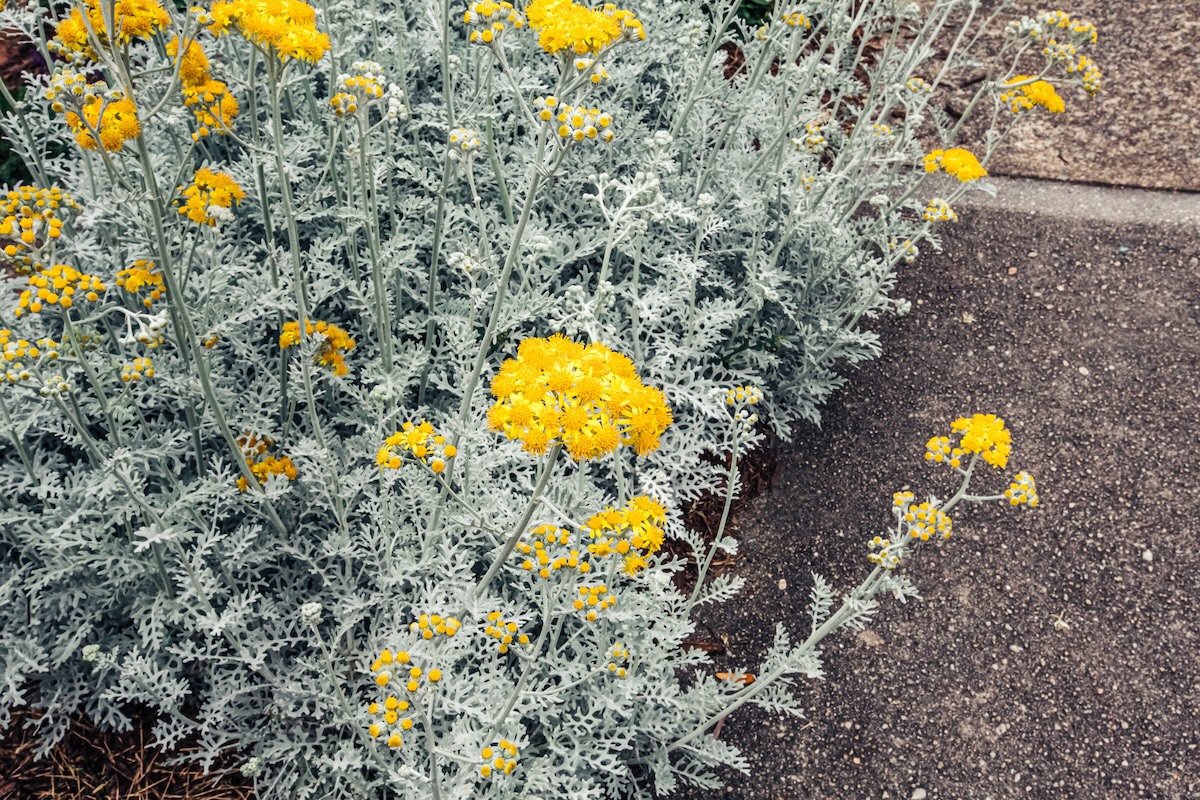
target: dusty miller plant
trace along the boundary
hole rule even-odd
[[[738,3],[663,2],[626,10],[538,0],[520,9],[501,3],[218,3],[183,14],[155,3],[92,1],[65,10],[10,2],[0,18],[32,39],[52,72],[33,76],[3,128],[38,184],[10,191],[0,232],[15,291],[0,313],[6,365],[0,389],[4,496],[0,503],[0,713],[35,705],[45,753],[79,713],[112,728],[128,728],[133,705],[153,711],[158,746],[194,741],[205,766],[234,760],[265,796],[640,796],[717,783],[716,766],[745,767],[736,749],[706,733],[744,703],[800,714],[790,681],[820,675],[822,638],[869,622],[879,593],[916,594],[894,567],[962,499],[1037,503],[1031,479],[1019,476],[1004,497],[965,494],[977,460],[1006,442],[1002,423],[965,421],[961,442],[930,447],[964,476],[950,501],[898,502],[896,533],[873,540],[874,572],[843,598],[814,575],[812,615],[797,643],[782,624],[756,679],[711,673],[704,653],[683,648],[695,607],[732,598],[741,580],[708,575],[715,554],[737,546],[724,532],[738,484],[737,461],[769,425],[783,437],[839,385],[837,367],[879,354],[868,320],[907,305],[890,295],[897,271],[972,185],[1015,114],[1062,104],[1048,78],[1098,89],[1099,73],[1081,51],[1095,32],[1062,14],[1015,22],[999,63],[969,104],[994,113],[982,159],[953,147],[962,124],[939,111],[934,98],[987,25],[972,2],[937,2],[926,17],[914,6],[822,0],[776,9],[764,25],[742,21]],[[708,544],[680,524],[680,504],[714,489],[726,495],[720,533]],[[668,536],[695,566],[695,590],[682,594],[671,579],[686,563],[660,547]],[[949,173],[933,198],[929,173]],[[938,37],[950,54],[931,64]],[[918,133],[940,145],[925,156]]]

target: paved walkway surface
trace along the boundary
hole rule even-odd
[[[1200,191],[1200,127],[1197,123],[1200,93],[1200,0],[1159,0],[1147,3],[1128,3],[1109,0],[1065,0],[1059,4],[1037,0],[1018,0],[991,26],[996,34],[984,40],[984,51],[995,46],[1007,20],[1035,14],[1038,10],[1060,8],[1097,26],[1100,36],[1092,55],[1104,73],[1103,91],[1093,100],[1079,88],[1063,89],[1067,110],[1060,115],[1036,114],[1025,120],[988,167],[998,174],[1132,186]],[[983,0],[980,13],[986,16],[999,5],[1000,0]]]
[[[826,641],[827,679],[802,688],[809,719],[796,721],[745,709],[730,719],[720,736],[743,748],[752,763],[751,777],[728,773],[729,797],[761,800],[904,798],[995,800],[1006,798],[1200,798],[1200,685],[1196,681],[1200,652],[1200,462],[1200,232],[1194,195],[1002,180],[998,199],[980,195],[945,232],[943,252],[926,254],[902,276],[897,293],[914,301],[913,314],[883,324],[884,356],[851,373],[846,388],[829,404],[822,428],[804,427],[791,445],[781,445],[775,487],[739,513],[739,572],[750,582],[742,598],[710,613],[708,635],[729,641],[720,666],[752,667],[764,652],[779,619],[801,638],[805,636],[810,572],[819,570],[845,592],[868,572],[865,541],[887,525],[893,491],[947,494],[951,476],[923,462],[924,442],[959,415],[991,411],[1005,418],[1015,438],[1011,464],[1038,477],[1041,509],[965,506],[955,516],[954,537],[903,566],[925,598],[903,606],[887,598],[869,630]],[[1003,489],[1008,481],[987,474],[981,488]]]

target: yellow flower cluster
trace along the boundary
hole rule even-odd
[[[4,362],[0,367],[0,384],[6,381],[14,383],[29,380],[32,376],[24,364],[24,359],[38,359],[43,356],[51,360],[58,358],[57,344],[53,339],[43,338],[33,342],[20,338],[14,338],[12,331],[0,328],[0,357]]]
[[[1073,40],[1089,44],[1095,44],[1098,40],[1098,33],[1096,27],[1091,23],[1072,18],[1065,11],[1058,10],[1040,12],[1037,16],[1037,21],[1048,28],[1057,28],[1061,30],[1067,30]]]
[[[446,617],[436,614],[420,614],[417,619],[409,625],[409,631],[415,633],[425,640],[431,640],[435,634],[451,637],[455,636],[461,627],[461,622],[455,617]]]
[[[414,665],[406,667],[404,665],[411,664],[411,656],[405,651],[400,651],[394,654],[388,649],[384,649],[379,657],[372,665],[371,670],[375,675],[374,682],[381,687],[385,687],[391,682],[394,671],[396,679],[405,681],[405,689],[411,694],[416,693],[421,687],[423,677],[426,686],[438,683],[443,677],[440,669],[431,669],[426,672]]]
[[[889,125],[876,123],[870,126],[871,131],[878,137],[883,138],[889,138],[895,134]]]
[[[595,621],[598,617],[598,612],[616,605],[616,598],[608,589],[607,585],[602,584],[595,586],[578,586],[579,597],[573,601],[573,608],[578,611],[586,610],[585,619],[589,622]]]
[[[1013,113],[1031,109],[1038,105],[1051,113],[1061,113],[1065,111],[1065,104],[1051,83],[1043,80],[1037,80],[1002,93],[998,96],[1001,102],[1007,104]],[[1035,76],[1027,75],[1018,75],[1001,86],[1008,86],[1030,80]]]
[[[516,549],[519,554],[526,556],[521,563],[522,570],[533,571],[536,567],[540,578],[548,579],[552,572],[565,568],[576,569],[582,574],[591,571],[590,562],[581,559],[581,551],[574,549],[567,549],[570,543],[570,533],[566,530],[550,524],[543,524],[533,529],[529,534],[533,545],[523,541],[518,543]],[[560,549],[554,557],[546,547],[547,543]]]
[[[314,322],[306,319],[305,326],[306,334],[310,337],[320,334],[323,339],[312,359],[319,365],[330,369],[337,376],[345,375],[349,372],[342,353],[348,352],[356,346],[356,341],[337,325],[323,321]],[[280,348],[286,349],[300,342],[299,322],[295,321],[285,322],[279,341]]]
[[[958,217],[947,201],[941,198],[933,198],[927,204],[923,214],[924,221],[957,221]]]
[[[219,217],[227,216],[228,209],[246,197],[245,191],[231,176],[223,172],[215,172],[206,168],[201,168],[195,171],[192,183],[186,187],[178,187],[183,196],[182,203],[176,202],[179,206],[178,212],[194,223],[201,225],[216,226]]]
[[[782,18],[783,23],[789,26],[808,30],[812,28],[812,24],[809,18],[797,11],[786,13]]]
[[[940,169],[964,183],[977,180],[988,175],[986,170],[974,155],[964,148],[951,148],[947,150],[936,149],[925,156],[923,161],[925,173],[933,173]]]
[[[600,343],[582,345],[557,334],[549,339],[529,338],[520,342],[517,359],[507,359],[490,385],[496,401],[487,414],[490,430],[504,433],[510,439],[519,439],[527,452],[539,456],[551,446],[561,442],[575,461],[601,458],[623,445],[632,447],[641,456],[657,448],[662,434],[673,419],[661,391],[643,385],[631,360]]]
[[[648,566],[647,556],[656,552],[661,548],[665,535],[663,528],[666,520],[666,510],[661,504],[644,495],[633,498],[623,509],[607,508],[588,519],[587,527],[594,542],[588,548],[592,555],[602,558],[616,554],[624,557],[623,574],[634,576]]]
[[[179,49],[179,40],[176,36],[166,46],[166,55],[179,59],[179,73],[185,105],[191,109],[199,127],[192,135],[193,142],[214,132],[221,135],[229,131],[239,110],[238,100],[229,92],[226,83],[212,78],[208,59],[198,41],[192,40],[180,56]]]
[[[991,414],[976,414],[969,418],[962,417],[955,420],[951,425],[951,431],[962,434],[959,445],[965,453],[979,454],[984,461],[997,468],[1005,468],[1011,449],[1011,433],[1005,428],[1003,420]]]
[[[949,516],[929,502],[923,502],[919,504],[910,504],[905,508],[901,508],[897,511],[908,527],[910,537],[918,538],[922,541],[927,541],[935,534],[939,534],[944,538],[949,538],[952,531],[952,521]]]
[[[429,422],[423,420],[415,424],[409,420],[402,424],[402,429],[389,436],[377,453],[376,462],[380,468],[399,469],[402,464],[402,457],[393,453],[393,448],[397,448],[412,455],[427,464],[434,473],[444,473],[447,460],[458,454],[455,445],[447,444],[445,436],[438,434]]]
[[[628,664],[630,656],[628,649],[621,643],[617,641],[609,652],[609,657],[610,661],[607,668],[615,677],[622,678],[626,677]]]
[[[470,4],[463,16],[463,24],[471,28],[468,38],[470,42],[480,44],[492,44],[510,25],[517,30],[525,26],[525,19],[507,2],[497,2],[493,0],[481,0]]]
[[[500,611],[492,611],[487,616],[488,625],[485,629],[485,634],[499,642],[498,649],[501,654],[507,653],[511,645],[515,642],[520,645],[528,645],[530,641],[527,635],[519,632],[519,626],[517,622],[504,620]]]
[[[106,291],[107,287],[97,277],[80,272],[69,266],[63,265],[55,265],[45,270],[28,276],[30,288],[21,293],[14,313],[18,318],[27,311],[31,313],[40,313],[46,305],[57,305],[64,309],[72,307],[78,294],[93,302],[99,300],[99,293]]]
[[[147,308],[151,307],[152,303],[160,299],[165,291],[163,276],[155,270],[155,263],[142,259],[135,261],[132,266],[116,273],[116,282],[117,286],[132,294],[138,294],[144,289],[148,289],[148,296],[142,299],[143,306]]]
[[[201,9],[196,12],[198,21],[216,35],[226,34],[232,25],[246,39],[269,54],[273,54],[283,62],[293,59],[315,64],[330,47],[330,40],[327,34],[316,29],[316,9],[301,0],[217,0],[206,13]]]
[[[385,699],[382,705],[376,702],[369,703],[368,713],[376,719],[368,727],[369,734],[374,738],[378,738],[388,731],[386,741],[388,746],[392,749],[402,747],[403,741],[400,731],[409,731],[413,725],[413,719],[406,717],[401,719],[400,714],[409,710],[410,703],[395,696],[389,695]],[[391,655],[389,651],[385,650],[385,654]]]
[[[111,36],[107,28],[103,6],[101,0],[85,0],[85,10],[74,6],[68,16],[57,24],[55,36],[48,45],[51,52],[62,55],[79,54],[90,58],[94,55],[88,35],[89,24],[103,47],[110,47],[114,41],[124,45],[135,39],[146,39],[154,33],[171,25],[171,17],[156,0],[116,0],[111,7],[117,35]]]
[[[265,485],[270,475],[280,475],[294,481],[297,476],[297,470],[289,456],[278,457],[267,454],[268,448],[274,445],[274,441],[268,437],[247,432],[239,436],[236,440],[244,455],[252,473],[260,485]],[[239,490],[244,492],[249,489],[249,483],[245,477],[238,477],[237,482]]]
[[[894,570],[899,562],[899,558],[889,548],[893,545],[889,538],[877,536],[868,542],[868,546],[873,552],[870,552],[867,557],[869,562],[888,570]],[[873,551],[878,549],[878,553]]]
[[[1032,475],[1025,471],[1020,471],[1014,477],[1013,481],[1004,493],[1005,498],[1014,506],[1025,504],[1030,508],[1037,508],[1039,500],[1036,488],[1036,483]]]
[[[501,739],[495,748],[489,746],[481,749],[481,757],[484,763],[479,767],[480,776],[486,778],[496,774],[510,775],[518,764],[516,757],[519,751],[515,744],[506,739]],[[505,758],[504,753],[508,754],[509,758]]]
[[[554,55],[565,52],[572,52],[579,55],[597,54],[610,45],[625,40],[645,40],[645,33],[642,24],[632,12],[617,7],[609,2],[597,10],[567,0],[531,0],[524,11],[532,29],[538,32],[538,43],[545,52]]]
[[[125,141],[135,138],[141,133],[135,102],[115,89],[98,93],[102,86],[88,85],[84,90],[84,96],[78,113],[74,110],[67,111],[65,117],[78,145],[85,150],[97,149],[97,135],[99,139],[99,147],[110,152],[120,151]]]
[[[599,139],[605,142],[611,142],[615,135],[610,128],[612,117],[596,108],[575,107],[569,104],[561,104],[555,96],[535,98],[538,117],[549,125],[561,139],[578,142],[587,139]]]
[[[33,254],[48,242],[60,238],[65,220],[65,212],[78,210],[79,206],[73,200],[71,195],[58,188],[47,189],[21,185],[8,191],[0,208],[0,237],[11,237],[11,241],[3,246],[2,252],[11,262],[18,274],[28,274],[43,268],[42,264],[34,259]]]
[[[610,76],[604,68],[595,68],[595,58],[575,58],[573,66],[581,74],[590,72],[589,79],[592,84],[599,84]]]

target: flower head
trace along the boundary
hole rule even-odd
[[[313,359],[318,365],[329,368],[336,376],[347,375],[348,369],[343,354],[355,348],[356,342],[347,332],[335,324],[324,321],[305,320],[305,333],[310,337],[319,337],[320,341]],[[284,324],[279,340],[280,348],[286,349],[300,343],[301,339],[298,321],[289,321]]]
[[[987,172],[980,163],[976,157],[967,150],[962,148],[952,148],[947,150],[937,149],[925,156],[923,162],[925,171],[930,174],[940,169],[964,183],[974,181],[987,176]]]
[[[555,55],[560,53],[597,54],[611,45],[624,40],[645,40],[645,34],[642,24],[632,12],[618,8],[611,3],[595,9],[566,0],[532,0],[525,8],[526,17],[532,29],[538,32],[538,43],[545,52]]]
[[[207,12],[202,10],[197,13],[198,21],[216,35],[222,35],[233,27],[247,40],[285,62],[294,59],[315,64],[331,46],[329,36],[316,28],[316,13],[314,8],[301,0],[217,0]]]
[[[525,451],[538,456],[561,442],[575,461],[601,458],[622,446],[631,446],[640,456],[657,449],[661,435],[673,420],[662,391],[643,385],[631,360],[600,343],[584,345],[557,334],[547,339],[529,338],[521,342],[516,359],[507,359],[490,385],[495,402],[488,413],[489,428],[521,442]]]
[[[969,418],[962,417],[955,420],[951,426],[951,430],[962,435],[959,445],[965,453],[980,455],[984,461],[997,468],[1005,467],[1011,450],[1011,435],[1004,425],[1003,420],[991,414],[976,414]]]
[[[1032,80],[1035,76],[1025,75],[1018,75],[1001,85],[1008,88],[1029,80],[1033,82],[1006,89],[999,97],[1000,101],[1007,104],[1012,112],[1016,113],[1039,106],[1051,113],[1063,113],[1066,105],[1051,83],[1043,80]]]
[[[28,276],[29,288],[23,291],[18,300],[18,306],[13,312],[18,318],[27,312],[39,313],[49,306],[58,306],[63,309],[69,309],[80,300],[97,301],[100,294],[108,289],[99,279],[94,276],[80,272],[72,267],[59,264]]]
[[[231,176],[223,172],[215,172],[206,168],[202,168],[195,171],[192,184],[186,187],[179,187],[183,195],[183,202],[179,205],[178,212],[196,224],[214,226],[222,214],[221,209],[228,210],[246,197],[245,191]]]

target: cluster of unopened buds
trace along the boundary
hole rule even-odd
[[[726,405],[735,408],[735,418],[740,424],[744,433],[751,433],[759,420],[757,413],[753,413],[746,407],[758,404],[762,399],[762,392],[760,388],[752,386],[741,386],[729,389],[724,392],[725,401]]]
[[[579,596],[573,602],[574,609],[578,611],[585,611],[585,619],[589,622],[595,621],[598,617],[598,612],[616,605],[616,597],[611,593],[606,585],[601,584],[596,586],[582,586],[578,587]]]
[[[610,127],[612,123],[612,116],[595,108],[589,108],[562,103],[555,96],[537,97],[534,102],[538,118],[550,125],[561,140],[578,142],[587,139],[598,139],[605,142],[611,142],[614,138],[614,134]]]
[[[497,41],[509,25],[517,29],[524,28],[526,20],[516,11],[511,3],[492,0],[479,0],[469,5],[463,16],[463,24],[471,28],[468,37],[470,42],[478,44],[489,45]]]
[[[405,690],[411,694],[417,693],[423,686],[430,686],[440,682],[443,676],[441,670],[436,668],[425,671],[411,663],[412,659],[407,651],[399,651],[394,654],[388,649],[384,649],[379,657],[372,665],[371,670],[375,675],[374,682],[380,687],[387,687],[393,678],[404,683]]]
[[[887,538],[876,536],[868,542],[868,547],[872,550],[867,557],[869,562],[888,570],[894,570],[899,563],[899,557],[892,552],[893,543]]]
[[[894,505],[894,511],[907,527],[911,538],[927,541],[935,535],[939,535],[944,539],[951,536],[953,526],[951,518],[939,509],[935,503],[929,501],[925,501],[919,504],[910,504],[906,506]],[[894,497],[894,502],[900,494]]]
[[[883,138],[888,138],[894,135],[891,127],[885,124],[876,123],[870,126],[871,131],[878,137]]]
[[[354,74],[342,74],[338,76],[339,91],[331,98],[330,103],[336,115],[341,116],[356,113],[360,107],[365,108],[370,102],[383,98],[385,94],[383,67],[377,62],[364,60],[355,62],[350,66]]]
[[[616,642],[609,652],[609,662],[607,666],[608,671],[616,677],[621,678],[626,677],[630,654],[626,646],[619,642]]]
[[[595,60],[591,58],[579,57],[574,60],[574,67],[580,74],[586,74],[590,72],[589,79],[591,83],[598,84],[607,79],[609,75],[603,67],[598,68],[594,68]]]
[[[899,253],[899,258],[906,264],[911,264],[915,262],[919,254],[919,250],[915,244],[910,240],[904,240],[903,242],[893,239],[888,246],[891,251]]]
[[[1039,500],[1036,488],[1036,483],[1032,475],[1025,471],[1020,471],[1014,477],[1013,481],[1004,493],[1005,497],[1012,506],[1025,505],[1030,508],[1037,508]]]
[[[160,346],[164,341],[164,332],[168,326],[168,315],[166,311],[162,311],[146,318],[136,317],[139,324],[136,334],[131,328],[127,330],[127,335],[120,340],[121,345],[127,345],[140,344],[152,348]]]
[[[120,377],[121,381],[126,383],[137,382],[144,379],[148,379],[154,377],[154,368],[150,358],[146,357],[137,357],[132,362],[122,366]]]
[[[817,123],[810,122],[805,124],[805,137],[792,139],[793,146],[797,149],[802,149],[814,155],[818,155],[824,152],[828,144],[824,135],[823,126]]]
[[[933,92],[933,86],[929,82],[922,78],[918,77],[912,77],[905,84],[905,89],[913,95],[926,95]]]
[[[58,357],[58,343],[48,338],[43,338],[33,342],[20,338],[13,338],[12,332],[7,329],[0,329],[0,357],[4,361],[0,373],[0,383],[7,381],[14,383],[29,380],[32,376],[24,364],[24,360],[46,358],[52,361]]]
[[[509,775],[514,771],[518,764],[516,757],[518,753],[517,745],[506,739],[501,739],[494,747],[488,746],[481,749],[480,755],[483,762],[479,769],[480,776],[486,778],[496,775]]]
[[[43,385],[39,390],[39,394],[43,397],[57,397],[70,393],[72,385],[60,375],[54,375],[46,378]]]
[[[541,578],[548,579],[553,572],[564,568],[577,570],[581,573],[586,573],[592,569],[590,564],[578,549],[569,549],[571,538],[570,532],[551,524],[543,524],[530,531],[529,537],[532,543],[521,541],[516,548],[519,555],[525,556],[521,563],[521,568],[526,571],[536,571]],[[553,546],[557,552],[548,549],[547,545]]]
[[[454,128],[449,135],[449,142],[452,153],[469,154],[476,152],[483,146],[483,142],[478,132],[467,128]]]
[[[923,219],[926,221],[957,221],[958,218],[956,213],[945,199],[939,198],[933,198],[927,204],[923,213]]]
[[[510,647],[514,642],[519,645],[528,645],[530,641],[527,635],[519,632],[519,626],[517,622],[503,619],[501,611],[492,611],[487,616],[488,624],[485,629],[485,635],[498,641],[498,651],[502,654],[507,653]]]
[[[420,614],[416,620],[409,625],[409,630],[425,640],[431,640],[436,635],[451,637],[455,636],[460,629],[462,624],[457,618],[433,614]]]

